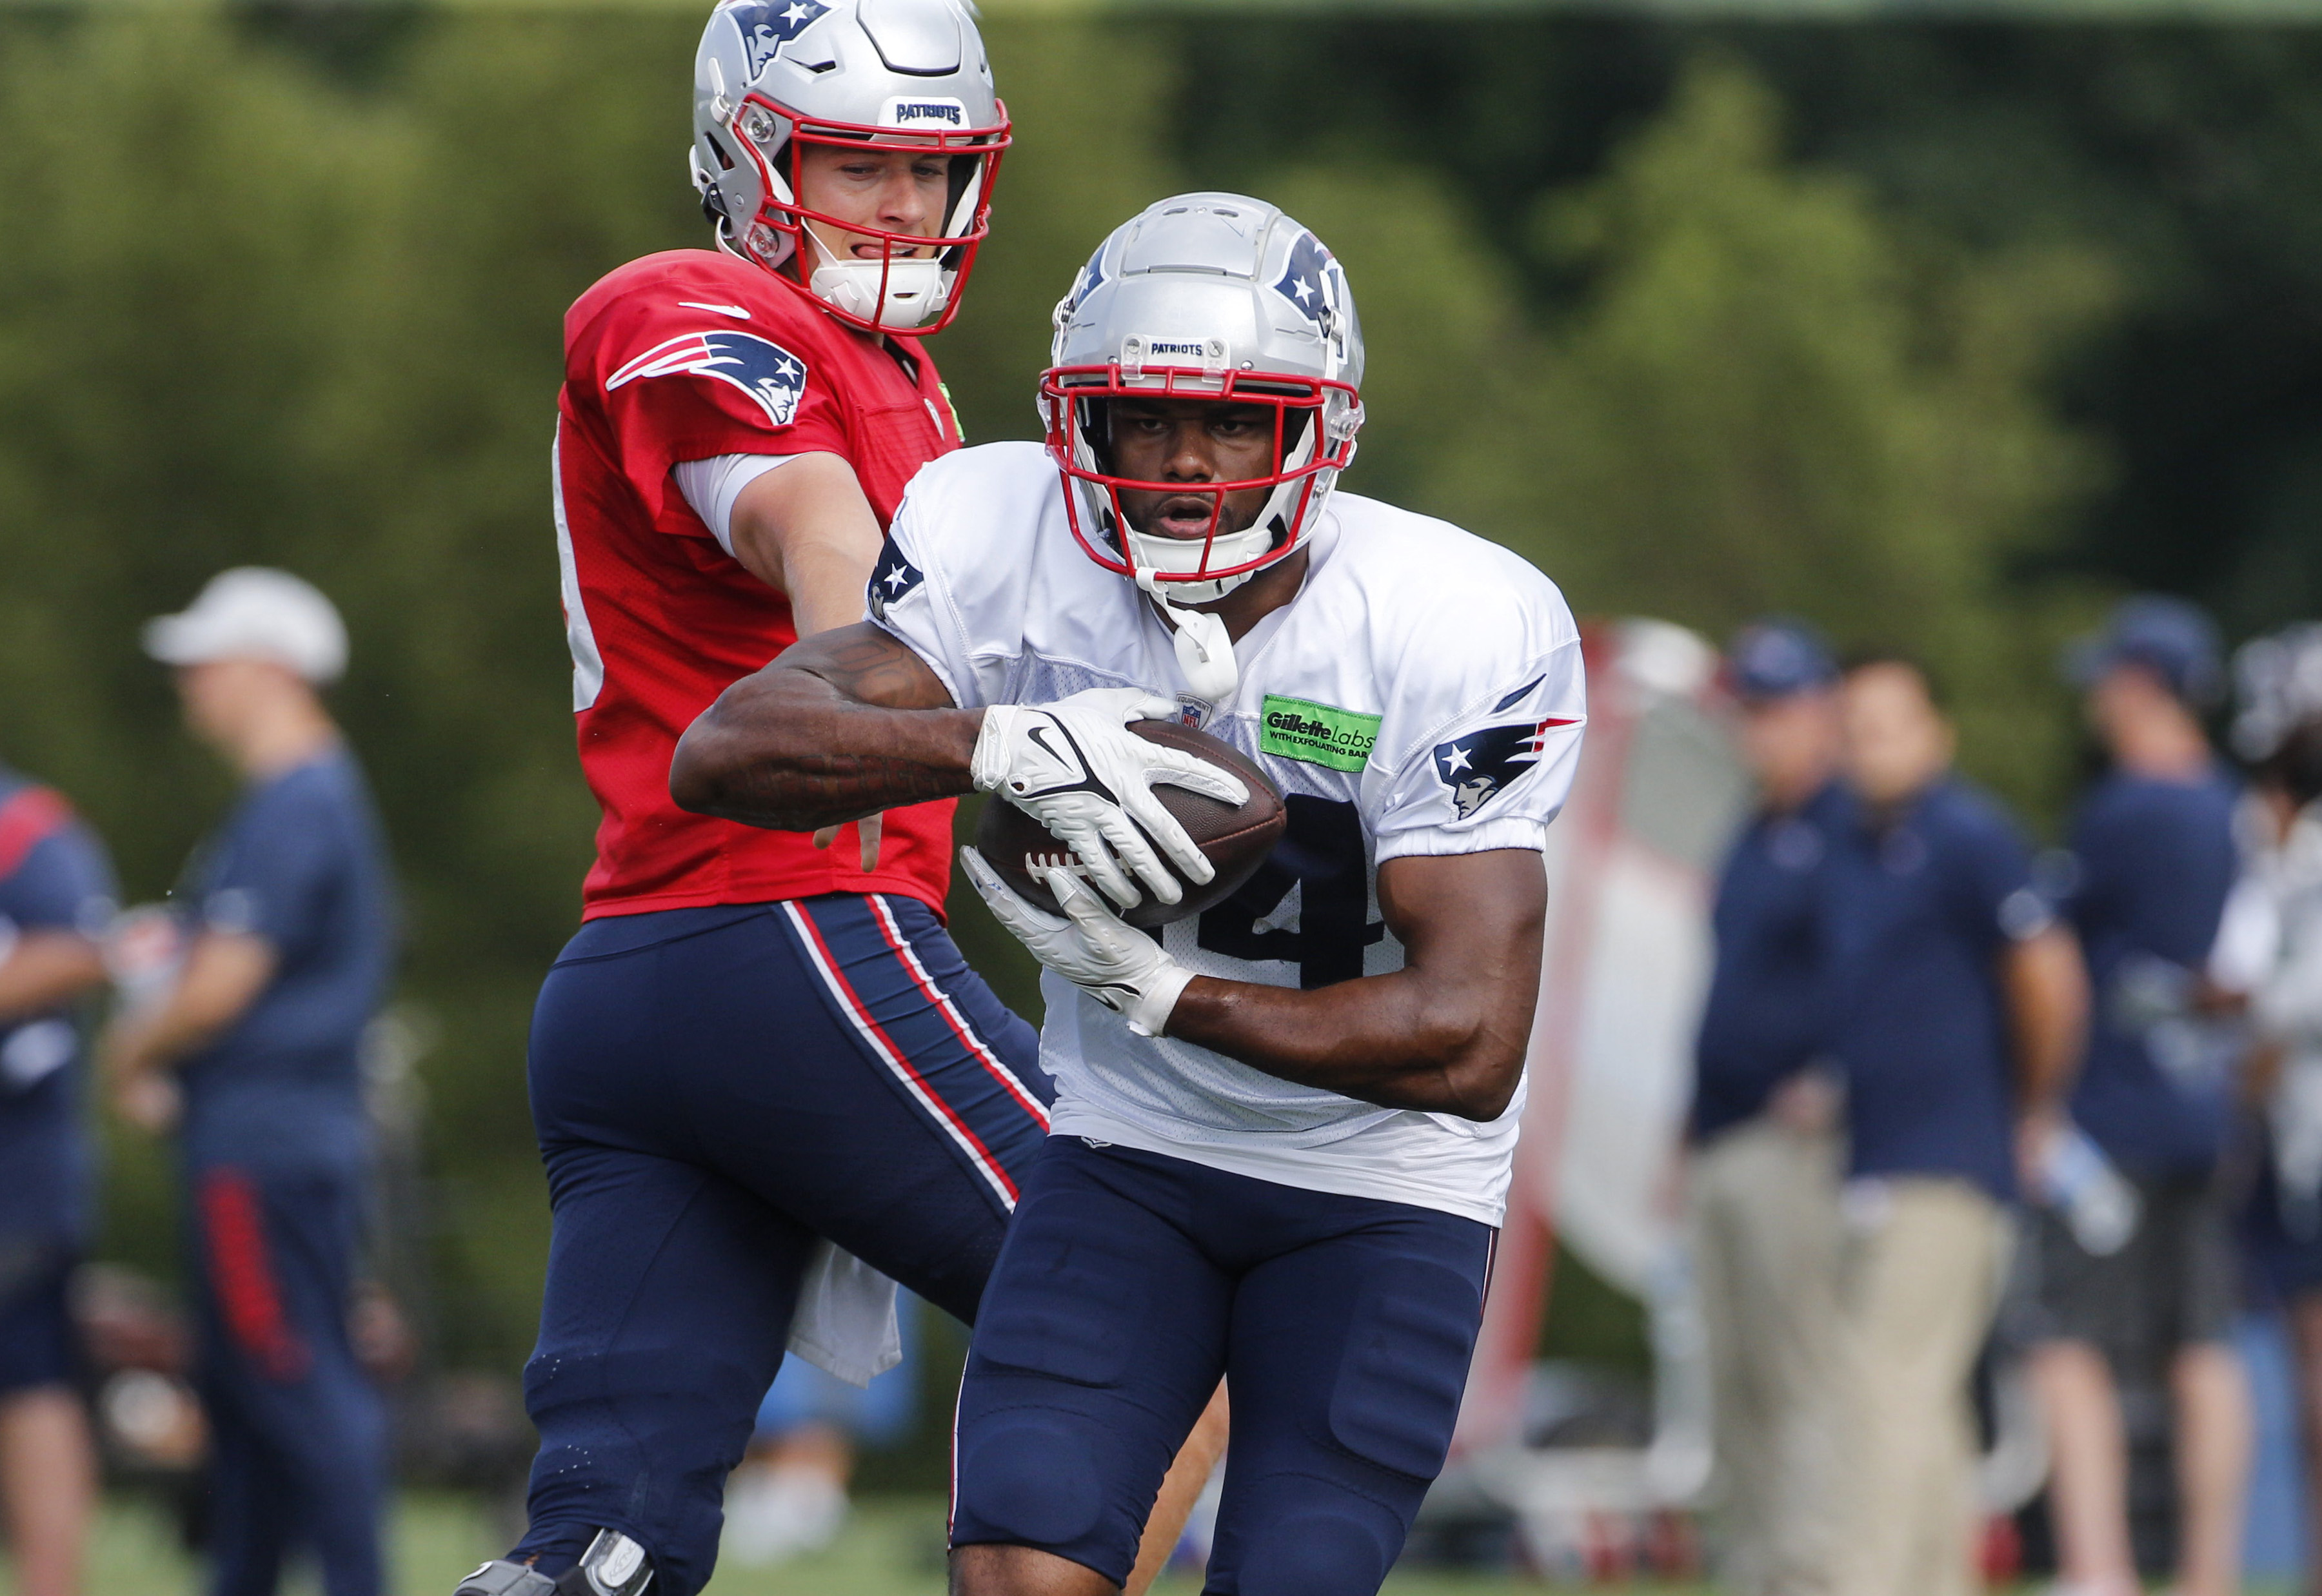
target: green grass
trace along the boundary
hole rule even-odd
[[[934,1498],[874,1498],[860,1505],[842,1538],[826,1554],[776,1569],[721,1568],[709,1588],[712,1596],[941,1596],[943,1503]],[[402,1499],[396,1516],[392,1589],[399,1596],[446,1596],[459,1578],[480,1561],[504,1548],[487,1513],[466,1498],[414,1494]],[[145,1501],[123,1497],[106,1504],[93,1549],[89,1596],[191,1596],[201,1589],[195,1566],[178,1549],[169,1521]],[[1472,1596],[1545,1589],[1537,1583],[1495,1577],[1413,1574],[1390,1580],[1388,1596]],[[1627,1596],[1705,1596],[1696,1587],[1622,1586]],[[1197,1582],[1177,1578],[1157,1585],[1155,1596],[1198,1596]],[[301,1596],[316,1587],[303,1576],[285,1588]],[[13,1591],[13,1583],[0,1572],[0,1592]]]

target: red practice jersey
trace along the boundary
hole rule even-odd
[[[758,267],[715,251],[677,250],[633,261],[598,282],[569,310],[554,473],[556,519],[582,770],[603,810],[596,863],[584,882],[584,917],[796,898],[834,891],[905,893],[942,912],[949,872],[953,803],[927,803],[886,815],[879,868],[863,872],[852,828],[822,851],[805,834],[769,831],[681,811],[669,797],[668,776],[677,738],[728,684],[758,670],[797,639],[790,604],[727,553],[688,505],[670,474],[678,462],[727,454],[836,453],[850,461],[883,528],[919,466],[960,446],[957,424],[931,363],[912,346],[910,369],[870,336],[848,328]]]

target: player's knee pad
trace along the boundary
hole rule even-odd
[[[1376,1596],[1400,1550],[1402,1537],[1396,1534],[1392,1546],[1381,1542],[1386,1514],[1324,1509],[1292,1515],[1267,1526],[1260,1541],[1242,1558],[1231,1582],[1232,1596]]]
[[[959,1460],[955,1529],[967,1535],[1049,1548],[1076,1546],[1101,1528],[1105,1508],[1105,1477],[1083,1430],[1074,1422],[1033,1409],[982,1427]]]

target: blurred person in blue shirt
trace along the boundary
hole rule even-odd
[[[328,1596],[376,1596],[381,1586],[379,1527],[386,1464],[382,1405],[351,1343],[349,1322],[367,1188],[369,1140],[360,1074],[361,1039],[385,991],[394,950],[389,872],[365,783],[316,691],[343,670],[346,638],[335,610],[309,585],[283,572],[244,568],[215,578],[187,611],[149,625],[146,651],[173,669],[190,728],[236,768],[247,784],[226,824],[197,851],[178,893],[187,938],[182,970],[165,996],[117,1019],[103,1046],[113,1099],[124,1117],[151,1131],[175,1127],[180,1142],[201,1336],[199,1383],[211,1424],[215,1596],[262,1596],[276,1590],[286,1555],[304,1550],[316,1557]]]
[[[1995,800],[1950,773],[1954,738],[1923,668],[1888,656],[1851,664],[1842,686],[1843,771],[1852,801],[1824,873],[1833,1051],[1845,1072],[1849,1159],[1840,1286],[1844,1465],[1835,1586],[1847,1596],[1961,1596],[1978,1588],[1971,1373],[1998,1300],[2018,1124],[2050,1117],[2080,1046],[2088,999],[2079,952],[2033,884],[2029,847]]]
[[[103,847],[59,794],[0,766],[0,1515],[20,1596],[76,1596],[95,1483],[94,1455],[77,1383],[78,1358],[67,1299],[69,1278],[94,1227],[93,1156],[82,1108],[76,1003],[105,980],[99,944],[114,911],[113,877]]]
[[[1713,912],[1716,961],[1697,1038],[1687,1182],[1694,1266],[1710,1352],[1723,1583],[1746,1596],[1805,1596],[1827,1591],[1832,1455],[1831,1405],[1839,1245],[1837,1090],[1826,1062],[1820,877],[1847,805],[1834,780],[1839,748],[1836,662],[1820,636],[1799,622],[1774,619],[1744,627],[1728,648],[1725,679],[1740,709],[1740,747],[1760,786],[1760,805],[1732,844],[1719,879]]]
[[[2144,596],[2123,603],[2102,634],[2076,646],[2067,662],[2108,765],[2081,801],[2070,834],[2075,877],[2067,909],[2085,947],[2095,999],[2090,1040],[2069,1102],[2069,1117],[2134,1189],[2135,1229],[2094,1247],[2054,1204],[2042,1205],[2034,1221],[2043,1340],[2034,1367],[2054,1455],[2049,1498],[2064,1581],[2075,1596],[2125,1596],[2140,1590],[2129,1536],[2125,1429],[2116,1382],[2123,1373],[2168,1378],[2180,1514],[2178,1589],[2182,1596],[2223,1596],[2238,1588],[2242,1508],[2253,1428],[2244,1375],[2230,1341],[2238,1293],[2231,1223],[2217,1176],[2234,1113],[2236,1033],[2201,1012],[2204,975],[2239,864],[2233,829],[2237,789],[2217,762],[2199,716],[2220,701],[2225,677],[2217,633],[2206,616],[2181,600]]]

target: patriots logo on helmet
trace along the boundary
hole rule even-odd
[[[1458,819],[1468,819],[1538,762],[1547,734],[1554,728],[1577,724],[1576,719],[1550,717],[1535,722],[1483,727],[1434,746],[1433,756],[1439,777],[1449,789]]]
[[[768,339],[739,331],[717,330],[680,335],[662,342],[624,365],[606,381],[608,393],[636,379],[693,374],[728,383],[748,394],[764,412],[771,426],[790,425],[804,395],[809,369],[803,361]]]
[[[890,606],[920,584],[924,579],[923,572],[906,558],[890,535],[884,543],[867,589],[868,608],[874,618],[883,620]]]
[[[1105,279],[1102,267],[1104,245],[1101,244],[1087,262],[1065,302],[1064,307],[1067,314],[1086,301],[1089,296]]]
[[[1275,290],[1298,307],[1304,315],[1317,324],[1326,337],[1337,335],[1340,306],[1346,299],[1343,272],[1332,255],[1311,232],[1301,232],[1294,241],[1283,278],[1274,285]]]
[[[819,0],[782,0],[774,5],[754,0],[728,7],[740,31],[747,51],[751,76],[754,80],[786,43],[830,8]]]

